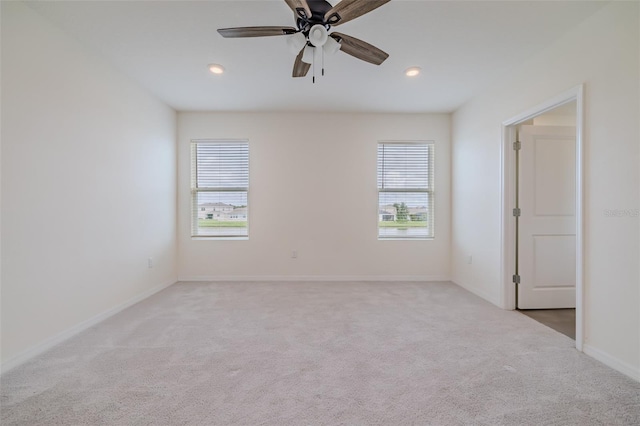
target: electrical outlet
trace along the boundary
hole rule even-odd
[[[472,260],[472,255],[468,255],[467,258],[467,264],[472,264],[473,258]]]
[[[293,250],[291,256],[294,260],[295,259],[298,257],[298,252],[297,250]]]
[[[153,258],[149,257],[148,260],[148,267],[149,269],[153,268],[154,265]]]

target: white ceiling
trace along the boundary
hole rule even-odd
[[[479,1],[463,2],[459,1],[395,0],[364,16],[340,26],[337,30],[369,42],[391,55],[380,67],[366,63],[340,52],[325,59],[326,75],[312,84],[311,77],[293,79],[291,74],[294,57],[287,48],[285,37],[224,39],[215,30],[224,27],[267,25],[295,26],[292,12],[283,0],[233,1],[210,0],[206,1],[55,1],[27,3],[34,9],[145,87],[163,101],[179,111],[355,111],[378,112],[451,112],[506,72],[510,66],[517,65],[548,45],[601,7],[604,3],[588,1]],[[221,63],[228,71],[223,76],[214,76],[207,69],[208,63]],[[403,71],[410,66],[422,66],[423,74],[413,79],[405,77]]]

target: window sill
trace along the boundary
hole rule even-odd
[[[249,237],[229,237],[207,236],[193,236],[192,235],[191,240],[198,241],[242,241],[249,240]]]
[[[435,238],[433,237],[426,237],[404,238],[398,237],[382,238],[378,237],[378,241],[428,241],[435,240]]]

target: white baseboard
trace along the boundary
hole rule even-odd
[[[500,304],[499,298],[491,294],[482,291],[474,287],[466,285],[452,279],[451,281],[458,286],[493,304],[500,308],[504,308],[501,302]]]
[[[620,360],[599,349],[589,345],[585,344],[583,346],[583,352],[587,355],[599,361],[609,367],[620,372],[637,381],[640,381],[640,368],[634,366]]]
[[[132,298],[117,306],[99,314],[49,338],[42,342],[24,351],[2,363],[0,368],[0,372],[4,373],[47,351],[56,345],[65,341],[83,331],[135,304],[172,285],[175,284],[175,281],[169,281],[152,288],[139,295]]]
[[[448,276],[413,275],[391,276],[375,276],[347,275],[343,276],[325,275],[301,275],[279,276],[270,275],[250,276],[189,276],[179,276],[179,281],[191,281],[204,282],[208,281],[215,282],[229,281],[233,282],[242,281],[256,282],[261,281],[269,282],[278,281],[285,281],[289,282],[293,281],[316,282],[340,282],[355,281],[359,282],[366,281],[376,281],[423,282],[446,281],[450,280]]]

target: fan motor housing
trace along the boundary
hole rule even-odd
[[[325,14],[331,10],[332,6],[330,3],[325,0],[307,0],[307,3],[312,13],[311,17],[307,19],[297,18],[297,25],[300,30],[305,30],[306,27],[310,28],[312,26],[318,24],[324,24],[324,18]]]

